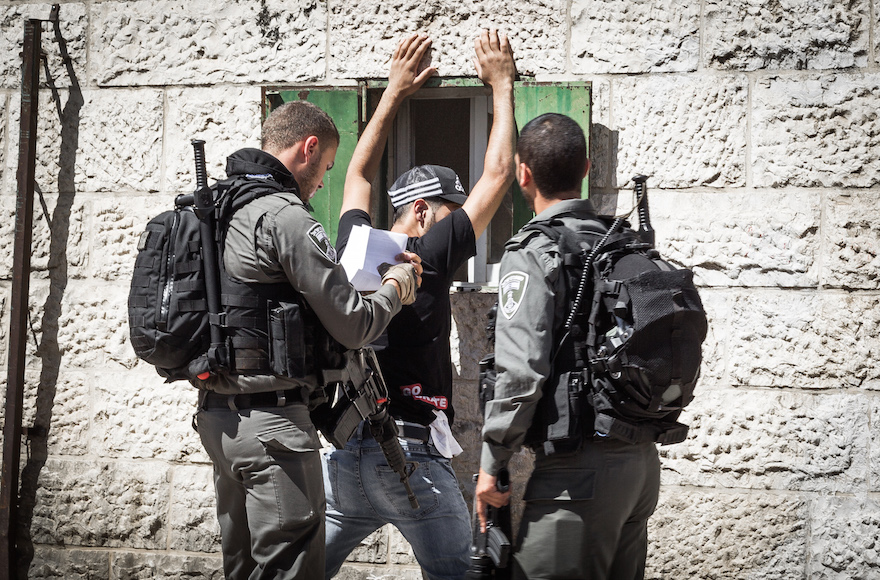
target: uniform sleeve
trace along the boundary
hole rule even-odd
[[[275,214],[267,214],[263,226],[264,232],[270,237],[276,258],[289,282],[305,299],[314,310],[323,326],[335,339],[348,348],[357,348],[369,343],[381,335],[390,320],[400,310],[401,305],[396,289],[391,285],[384,285],[377,291],[368,296],[362,296],[349,282],[343,268],[336,262],[336,252],[321,225],[299,205],[288,205]]]
[[[549,256],[527,248],[522,248],[514,251],[508,250],[502,258],[499,287],[499,306],[496,325],[496,340],[495,351],[497,375],[494,399],[486,404],[481,460],[481,469],[494,476],[520,448],[534,416],[536,407],[542,395],[542,386],[550,371],[555,303],[552,270],[548,264]]]

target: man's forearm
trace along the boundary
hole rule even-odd
[[[373,180],[378,171],[383,151],[396,115],[403,98],[399,93],[389,93],[390,89],[386,89],[381,98],[378,106],[359,140],[350,163],[347,178],[353,173],[357,176],[369,182]]]
[[[358,209],[369,212],[372,189],[372,182],[378,171],[381,161],[382,153],[393,123],[394,118],[403,99],[398,93],[390,94],[387,89],[381,99],[378,107],[363,133],[360,137],[347,170],[344,191],[344,196],[341,213],[354,209]]]
[[[498,174],[498,178],[503,180],[512,179],[514,170],[515,134],[514,99],[512,82],[505,81],[493,87],[493,121],[484,162],[484,175],[487,173]]]

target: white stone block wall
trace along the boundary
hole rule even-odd
[[[137,238],[147,220],[193,186],[190,138],[207,140],[209,176],[220,177],[226,154],[258,143],[261,86],[339,86],[364,76],[382,77],[396,41],[410,31],[428,32],[434,40],[433,59],[443,76],[472,75],[472,40],[482,26],[499,26],[509,33],[521,73],[548,80],[593,82],[592,183],[594,197],[605,207],[629,207],[632,175],[647,173],[659,249],[672,260],[694,268],[711,321],[699,396],[684,415],[692,430],[686,442],[663,449],[662,499],[650,524],[649,579],[819,579],[880,578],[880,133],[880,2],[873,0],[700,0],[540,0],[528,1],[228,0],[63,1],[59,26],[71,60],[63,60],[51,25],[44,25],[43,46],[47,54],[40,103],[24,425],[50,426],[24,446],[20,518],[30,578],[222,578],[210,465],[190,424],[196,393],[177,384],[167,385],[134,356],[127,342],[126,298]],[[6,371],[19,129],[22,19],[49,16],[50,2],[0,0],[0,366]],[[457,433],[466,451],[454,462],[469,501],[479,454],[476,362],[486,350],[482,317],[494,298],[488,294],[453,295]],[[339,578],[421,578],[411,551],[397,530],[385,528],[355,550]],[[521,491],[531,461],[525,452],[514,459],[514,486]]]

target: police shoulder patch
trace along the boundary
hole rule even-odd
[[[521,271],[512,271],[504,276],[499,283],[499,303],[502,314],[509,320],[515,315],[524,297],[529,278],[528,274]]]
[[[308,231],[308,237],[316,247],[326,258],[334,263],[337,263],[337,254],[335,249],[325,231],[320,223],[316,223]]]

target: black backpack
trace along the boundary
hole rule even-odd
[[[701,363],[701,345],[707,333],[707,319],[690,270],[677,268],[662,259],[657,251],[622,220],[577,233],[555,220],[531,223],[524,228],[541,231],[557,243],[562,255],[570,313],[559,329],[555,329],[558,345],[554,352],[553,375],[548,380],[531,437],[533,443],[541,442],[548,453],[576,446],[583,434],[613,437],[631,443],[653,441],[668,444],[683,441],[689,428],[676,421],[682,409],[692,401]],[[582,419],[592,420],[592,425],[582,425]]]
[[[149,221],[140,239],[128,300],[130,341],[138,357],[155,366],[158,373],[170,381],[195,377],[212,369],[206,356],[211,342],[202,237],[200,231],[200,219],[193,205],[192,196],[178,196],[174,209],[163,212]],[[211,188],[214,194],[217,224],[225,224],[232,213],[258,197],[286,190],[273,179],[236,177],[218,182]]]

